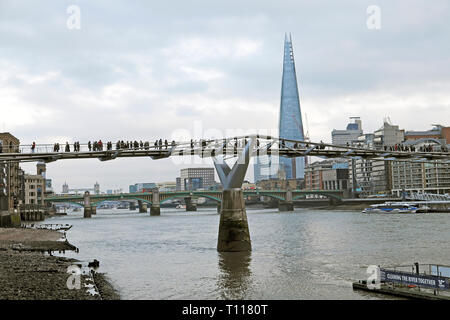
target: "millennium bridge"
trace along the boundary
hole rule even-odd
[[[70,159],[91,159],[96,158],[102,161],[107,161],[122,157],[149,157],[154,160],[167,158],[175,156],[198,156],[204,158],[211,157],[222,185],[219,229],[217,251],[251,251],[251,245],[242,186],[251,156],[280,156],[290,158],[312,156],[327,158],[374,159],[422,162],[435,161],[450,162],[450,153],[446,149],[428,151],[394,150],[386,150],[363,148],[356,146],[338,146],[330,144],[284,139],[263,135],[248,135],[236,137],[185,142],[157,143],[153,145],[147,144],[130,148],[117,148],[113,150],[111,142],[105,151],[102,147],[98,150],[92,151],[89,144],[79,144],[76,151],[70,151],[70,146],[66,145],[67,152],[61,152],[51,144],[10,146],[3,147],[0,156],[0,161],[9,162],[19,162],[42,161],[47,163],[55,161]],[[159,204],[164,197],[158,192],[153,192],[140,200],[151,204],[150,215],[159,215]],[[83,197],[85,216],[90,217],[91,201],[96,201],[95,197],[86,192]],[[293,191],[286,191],[285,196],[279,196],[281,200],[292,204]],[[231,168],[225,160],[237,157],[235,164]],[[218,195],[209,195],[219,200]]]
[[[80,144],[79,151],[54,151],[54,144],[36,144],[34,148],[31,144],[15,146],[4,146],[0,156],[0,161],[10,161],[29,162],[42,161],[47,163],[59,160],[72,159],[91,159],[96,158],[102,161],[112,160],[119,157],[149,157],[153,159],[160,159],[175,156],[198,156],[203,158],[207,157],[228,156],[238,156],[248,145],[250,156],[270,155],[287,157],[289,158],[307,156],[315,156],[325,158],[381,159],[388,160],[405,160],[422,161],[437,160],[448,161],[450,157],[449,151],[404,151],[398,150],[394,151],[353,146],[341,146],[323,143],[285,139],[262,135],[251,135],[220,139],[202,140],[194,142],[172,142],[166,145],[152,145],[114,149],[107,149],[102,146],[102,150],[91,151],[87,143]]]

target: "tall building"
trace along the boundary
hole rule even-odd
[[[180,175],[181,191],[187,190],[208,189],[211,187],[215,186],[214,173],[214,168],[185,168],[180,170]]]
[[[291,35],[285,37],[284,52],[283,69],[279,123],[279,137],[281,138],[299,140],[304,140],[304,135],[301,112],[295,66]],[[305,157],[289,158],[280,157],[279,161],[279,165],[285,173],[287,179],[304,178],[305,162]]]
[[[94,185],[94,193],[96,194],[100,194],[100,186],[98,182],[97,181]]]
[[[360,137],[363,133],[362,127],[362,123],[359,117],[351,117],[349,118],[355,122],[349,122],[345,130],[339,130],[333,129],[331,134],[332,138],[332,144],[335,145],[347,145],[347,144],[351,145],[357,141],[359,136]]]
[[[69,187],[67,183],[65,182],[62,187],[62,194],[66,194],[69,193]]]
[[[279,137],[285,139],[304,140],[304,135],[299,97],[297,79],[294,60],[292,42],[292,37],[285,34],[283,69],[280,108],[279,119]],[[300,179],[304,178],[305,161],[305,157],[289,158],[279,157],[279,160],[269,156],[257,157],[254,167],[254,171],[255,183],[261,180],[279,178],[279,170],[286,179]],[[289,146],[289,142],[285,145]]]

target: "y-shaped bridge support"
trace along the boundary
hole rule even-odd
[[[226,164],[223,158],[219,159],[213,157],[214,164],[223,187],[219,229],[217,251],[221,252],[242,251],[251,251],[251,243],[242,189],[241,188],[247,170],[255,140],[254,138],[250,138],[243,151],[238,158],[232,169]]]

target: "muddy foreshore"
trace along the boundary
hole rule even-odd
[[[75,250],[76,248],[65,239],[63,233],[51,230],[42,230],[18,228],[0,228],[0,300],[113,300],[121,299],[119,295],[107,278],[105,274],[90,272],[83,262],[77,260],[51,255],[51,252],[62,252],[66,250]],[[79,275],[68,273],[68,269],[82,267],[83,273]]]

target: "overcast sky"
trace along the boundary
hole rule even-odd
[[[25,143],[60,143],[98,139],[102,141],[170,139],[177,133],[189,133],[196,138],[213,134],[233,135],[233,131],[277,130],[280,98],[284,33],[291,31],[304,125],[313,141],[331,141],[331,129],[345,129],[349,116],[361,116],[364,131],[372,132],[381,126],[385,116],[405,130],[427,130],[435,123],[450,125],[450,9],[447,0],[356,1],[221,1],[118,1],[104,0],[38,1],[0,0],[0,131],[9,131]],[[101,162],[97,160],[69,160],[47,164],[47,177],[52,178],[55,191],[60,192],[64,180],[72,187],[92,187],[97,180],[103,190],[121,188],[128,192],[128,184],[175,180],[181,168],[189,166],[169,159],[156,161],[136,158]],[[371,4],[380,8],[379,29],[369,29],[366,20],[374,18],[373,11],[366,12]],[[74,4],[80,11],[79,29],[74,28],[74,12],[67,9]],[[35,172],[34,165],[22,165],[29,172]],[[253,181],[252,166],[247,177]],[[213,166],[209,159],[202,165]]]

